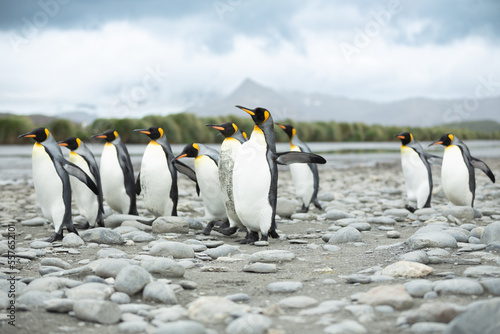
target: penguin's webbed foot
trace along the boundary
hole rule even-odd
[[[228,236],[232,235],[238,231],[238,228],[236,227],[231,227],[225,228],[215,227],[214,229],[215,231],[227,236]]]
[[[262,234],[261,237],[260,241],[268,241],[268,235],[264,234]]]
[[[59,233],[57,232],[52,235],[52,236],[45,240],[47,242],[51,242],[51,243],[55,241],[59,241],[63,239],[63,236],[62,229]]]
[[[271,230],[268,232],[268,236],[272,236],[271,237],[276,239],[280,237],[279,234],[275,231],[277,230]]]
[[[323,207],[320,205],[319,200],[318,202],[317,200],[313,202],[314,206],[318,209],[322,211],[324,211]]]
[[[85,221],[87,222],[80,224],[76,224],[78,223],[73,224],[74,228],[82,230],[85,230],[90,228],[90,225],[88,221]]]
[[[209,222],[205,228],[202,233],[204,235],[210,235],[210,233],[214,227],[214,226],[216,222],[214,221],[210,221],[212,222]]]
[[[106,227],[104,226],[104,222],[101,218],[101,220],[97,221],[96,225],[98,226],[96,227]]]
[[[307,213],[309,209],[309,207],[304,204],[303,203],[301,209],[297,210],[296,209],[296,213]]]
[[[405,208],[412,213],[413,213],[417,210],[415,208],[409,205],[405,205]]]

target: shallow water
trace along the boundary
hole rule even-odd
[[[321,154],[327,161],[327,165],[337,168],[347,168],[358,165],[369,166],[378,163],[399,163],[399,140],[390,142],[321,142],[307,143],[313,152]],[[31,178],[31,157],[32,145],[0,145],[0,184],[20,182]],[[500,140],[471,140],[466,143],[471,151],[472,155],[480,159],[500,157]],[[127,145],[133,165],[137,173],[146,144],[142,144]],[[103,145],[99,142],[86,143],[99,161]],[[427,148],[428,142],[422,142],[422,146],[427,150],[437,155],[442,155],[443,150],[441,146]],[[277,152],[289,151],[289,143],[277,143]],[[172,148],[174,154],[179,154],[185,145],[176,143]],[[221,144],[210,144],[213,148],[218,149]],[[192,159],[184,159],[185,163],[192,164]],[[63,148],[63,153],[67,155],[70,151]]]

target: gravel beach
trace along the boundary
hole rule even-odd
[[[2,235],[0,246],[0,303],[1,309],[0,332],[5,333],[265,333],[273,334],[304,333],[495,333],[500,330],[500,188],[478,170],[475,208],[455,207],[448,203],[441,188],[439,167],[433,167],[434,187],[432,207],[411,213],[405,209],[405,191],[400,162],[342,167],[319,166],[320,178],[319,200],[326,211],[320,211],[312,206],[308,213],[293,213],[301,207],[295,196],[289,170],[280,166],[277,218],[280,239],[270,239],[268,246],[241,245],[236,241],[245,235],[241,232],[229,237],[214,232],[209,236],[203,235],[203,203],[196,195],[194,183],[183,176],[179,177],[179,217],[160,217],[151,226],[144,223],[153,218],[144,208],[142,197],[138,197],[139,216],[116,215],[107,208],[106,227],[79,232],[79,236],[65,232],[63,241],[50,244],[42,241],[53,234],[53,228],[43,219],[29,178],[13,184],[1,184],[0,217]],[[496,176],[500,175],[500,158],[484,159]],[[73,205],[74,223],[83,220]],[[15,251],[8,252],[15,239]]]

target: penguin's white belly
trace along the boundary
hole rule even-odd
[[[106,142],[101,157],[100,168],[103,196],[105,200],[112,209],[120,213],[127,214],[129,210],[130,199],[127,194],[125,189],[123,172],[118,160],[118,157],[116,149],[114,145]]]
[[[314,192],[314,178],[313,173],[311,169],[307,164],[303,163],[296,163],[289,165],[292,178],[295,190],[296,196],[301,199],[305,206],[309,206]]]
[[[417,202],[417,208],[422,208],[427,201],[430,191],[430,187],[428,173],[427,169],[417,152],[415,152],[412,148],[406,147],[401,147],[401,157],[402,167],[408,198],[411,201]]]
[[[70,175],[70,180],[73,197],[76,205],[81,215],[85,217],[88,222],[91,226],[94,226],[98,215],[99,206],[98,203],[98,198],[86,185],[76,178]],[[78,166],[95,182],[95,178],[90,171],[89,167],[85,159],[78,154],[71,151],[69,158],[69,160]]]
[[[240,151],[237,156],[235,163],[233,177],[233,189],[236,212],[242,223],[250,230],[256,232],[260,232],[267,235],[271,225],[273,211],[269,202],[269,195],[271,183],[271,172],[266,157],[266,149],[265,142],[258,142],[251,140],[242,144]]]
[[[194,165],[201,196],[205,207],[205,216],[209,221],[220,220],[226,220],[227,218],[226,211],[222,197],[221,189],[219,181],[218,168],[214,161],[210,158],[204,155],[195,158]]]
[[[146,149],[142,159],[140,176],[141,192],[143,195],[146,209],[156,216],[172,216],[173,202],[170,197],[170,193],[172,185],[172,179],[167,160],[166,155],[162,147],[156,143],[149,143]]]
[[[63,186],[61,178],[58,175],[51,157],[46,153],[44,147],[40,144],[37,143],[33,148],[32,157],[33,179],[36,195],[44,217],[53,223],[56,232],[58,231],[63,221],[65,211],[65,207],[63,199]]]
[[[463,206],[471,206],[472,204],[473,195],[469,187],[469,173],[466,165],[464,161],[462,153],[459,147],[454,145],[446,146],[443,158],[441,176],[441,180],[444,192],[449,201],[456,205]]]
[[[233,188],[233,180],[234,160],[241,147],[241,143],[237,140],[233,138],[226,138],[221,146],[219,161],[219,179],[222,197],[230,224],[230,226],[243,226],[236,212],[234,201]]]

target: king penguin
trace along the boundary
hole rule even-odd
[[[121,139],[117,131],[109,130],[99,134],[92,136],[92,138],[100,138],[106,140],[101,156],[100,167],[103,195],[104,199],[111,208],[119,213],[125,214],[138,215],[136,204],[135,181],[133,168],[128,151]]]
[[[179,161],[174,160],[174,156],[164,130],[160,127],[151,127],[147,129],[137,129],[133,131],[142,133],[148,136],[151,140],[147,146],[142,159],[140,172],[137,178],[136,187],[136,191],[137,195],[143,193],[146,209],[156,217],[163,216],[177,216],[178,191],[177,180],[177,166],[184,167],[180,171],[188,175],[192,179],[196,180],[195,174],[193,170]]]
[[[259,240],[259,231],[261,235],[261,241],[267,242],[269,235],[273,238],[278,238],[275,219],[277,196],[277,190],[278,174],[277,163],[283,164],[300,163],[326,163],[325,159],[318,155],[301,152],[291,152],[277,153],[276,148],[273,119],[269,111],[261,107],[251,109],[240,106],[235,106],[250,114],[255,124],[249,140],[242,145],[235,159],[233,175],[233,190],[236,213],[249,232],[247,236],[246,243],[252,244]]]
[[[412,203],[416,203],[416,209],[431,207],[431,202],[433,183],[430,162],[441,165],[442,158],[425,152],[419,142],[415,140],[412,134],[408,132],[403,132],[394,136],[401,140],[401,162],[408,200]],[[409,205],[405,206],[409,211],[414,212],[415,208]]]
[[[55,233],[46,241],[50,242],[63,239],[63,226],[70,232],[78,233],[72,223],[71,204],[71,188],[69,175],[77,177],[80,181],[84,183],[96,194],[98,193],[97,186],[87,174],[79,167],[65,159],[59,146],[48,129],[41,127],[30,132],[19,136],[18,138],[33,138],[35,141],[32,152],[32,157],[33,179],[35,191],[44,217],[54,224]]]
[[[73,178],[70,178],[72,193],[74,197],[76,205],[80,213],[86,220],[86,224],[85,228],[98,226],[104,227],[103,216],[103,197],[99,169],[93,154],[81,139],[74,137],[70,137],[57,143],[61,146],[66,147],[71,150],[68,160],[78,166],[91,177],[97,186],[98,194],[96,195],[92,192],[83,184]]]
[[[319,176],[318,169],[316,164],[308,163],[310,164],[293,164],[289,166],[294,186],[296,192],[296,196],[302,200],[302,208],[296,212],[308,212],[310,204],[313,203],[318,209],[323,210],[317,198],[319,186]],[[291,151],[312,153],[308,145],[302,142],[296,134],[296,130],[293,126],[289,125],[276,124],[285,131],[288,136],[290,141]]]
[[[225,138],[221,145],[219,157],[219,167],[218,172],[221,189],[222,197],[226,210],[229,221],[229,228],[225,229],[217,229],[217,231],[226,235],[234,234],[243,225],[236,212],[234,203],[233,186],[233,178],[234,160],[240,148],[242,143],[246,142],[246,139],[235,123],[228,122],[217,125],[210,124],[206,125],[220,131]]]
[[[490,179],[494,183],[495,177],[489,167],[482,160],[472,157],[468,148],[458,137],[449,133],[444,135],[438,140],[430,144],[429,146],[442,144],[445,147],[442,164],[441,175],[441,180],[444,192],[448,200],[455,205],[462,206],[473,206],[475,195],[475,188],[476,188],[474,167],[482,170]]]
[[[205,208],[205,217],[209,222],[203,232],[205,234],[209,234],[216,222],[221,222],[226,223],[228,219],[225,206],[222,197],[218,174],[219,153],[215,150],[203,144],[193,143],[185,146],[183,150],[174,160],[186,157],[195,157],[194,165],[196,176],[199,186],[201,195]]]

